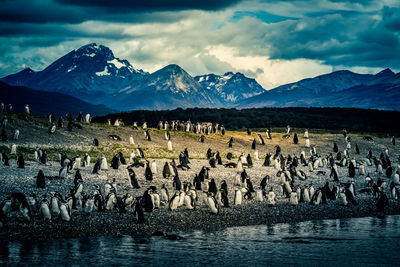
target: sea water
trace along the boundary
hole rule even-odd
[[[91,265],[103,266],[172,265],[224,265],[232,266],[243,265],[249,266],[292,265],[317,266],[343,266],[356,265],[360,266],[377,265],[400,265],[400,215],[394,215],[382,219],[374,217],[330,220],[324,220],[240,227],[233,227],[214,232],[195,231],[180,233],[182,240],[171,240],[165,237],[154,236],[149,238],[125,236],[116,238],[104,237],[73,239],[64,239],[51,241],[14,243],[2,245],[0,255],[0,265],[53,266],[62,265],[66,266]]]

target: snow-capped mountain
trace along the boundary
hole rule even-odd
[[[72,51],[59,59],[41,71],[35,72],[30,69],[26,69],[18,73],[6,77],[1,80],[11,85],[20,85],[39,90],[63,93],[74,96],[93,103],[104,103],[108,95],[113,94],[130,85],[135,82],[142,80],[148,74],[140,70],[135,69],[127,60],[123,60],[116,58],[111,50],[104,46],[93,43]]]
[[[221,103],[225,104],[231,104],[250,97],[258,95],[266,91],[257,83],[255,79],[248,78],[239,72],[235,74],[231,72],[228,72],[223,75],[210,74],[206,75],[196,76],[195,79],[197,81],[205,88],[210,91],[217,92]]]
[[[185,108],[192,107],[221,107],[219,100],[213,93],[206,90],[191,76],[187,72],[177,65],[173,64],[165,67],[149,75],[139,83],[125,89],[113,97],[113,104],[125,110],[134,109],[154,109],[158,110],[165,109],[173,109],[179,107]]]
[[[264,90],[254,79],[250,79],[239,73],[228,73],[222,76],[212,75],[199,76],[195,79],[177,65],[169,65],[151,74],[134,68],[128,61],[116,58],[111,50],[104,46],[92,43],[70,52],[53,63],[43,70],[36,72],[30,69],[26,69],[18,73],[0,79],[10,85],[19,85],[38,90],[58,92],[74,96],[91,103],[102,104],[118,110],[143,109],[170,109],[180,107],[221,107],[227,104],[235,103],[240,100],[260,93]],[[218,80],[214,86],[210,78],[205,78],[213,76]],[[202,77],[205,81],[200,81]]]
[[[338,71],[293,83],[281,86],[270,90],[257,96],[246,99],[236,104],[235,107],[242,108],[283,107],[352,107],[363,108],[386,109],[400,109],[399,100],[400,102],[400,73],[396,74],[388,68],[374,75],[368,74],[359,74],[348,71]]]

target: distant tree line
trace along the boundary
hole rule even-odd
[[[93,122],[101,122],[106,123],[108,118],[113,122],[118,118],[122,119],[126,125],[130,125],[136,121],[139,125],[146,121],[149,127],[156,127],[159,121],[167,121],[176,120],[198,122],[209,122],[223,124],[227,130],[237,130],[245,128],[285,127],[289,125],[296,128],[307,128],[337,130],[344,129],[361,132],[372,132],[392,134],[396,134],[400,133],[400,112],[396,111],[388,111],[348,108],[264,108],[242,109],[229,109],[193,108],[185,109],[179,108],[172,110],[155,111],[139,110],[128,112],[111,114],[94,118]]]

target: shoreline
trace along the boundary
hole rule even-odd
[[[150,237],[153,233],[161,231],[165,234],[175,234],[179,232],[185,232],[198,230],[203,231],[218,231],[230,227],[283,223],[293,223],[305,221],[364,217],[372,217],[377,215],[376,208],[376,200],[372,198],[358,198],[359,205],[353,205],[345,207],[339,205],[338,201],[330,201],[326,204],[314,206],[307,203],[301,203],[297,206],[292,206],[287,202],[280,202],[273,207],[268,207],[267,202],[257,202],[253,200],[245,205],[226,208],[221,208],[221,213],[217,215],[211,214],[208,208],[202,206],[195,210],[187,210],[183,206],[181,210],[169,211],[164,207],[146,215],[146,220],[145,224],[138,224],[132,212],[122,214],[112,211],[100,213],[96,212],[90,215],[83,215],[73,216],[71,222],[64,222],[59,219],[49,222],[36,220],[32,223],[11,222],[0,234],[1,244],[14,243],[20,243],[34,241],[48,241],[57,239],[72,238],[115,237],[126,235],[141,237]],[[385,210],[385,215],[400,215],[400,202],[389,199],[390,203]]]

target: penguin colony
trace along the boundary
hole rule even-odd
[[[220,152],[209,147],[203,152],[208,161],[201,161],[202,166],[194,168],[190,154],[190,147],[181,151],[178,158],[170,160],[158,160],[147,158],[140,144],[126,159],[121,151],[108,160],[105,156],[92,160],[89,154],[72,156],[60,151],[58,163],[48,161],[46,151],[37,148],[34,154],[35,162],[25,163],[23,154],[18,153],[18,145],[12,144],[10,154],[3,152],[1,156],[3,164],[2,168],[19,168],[21,173],[33,167],[41,169],[34,177],[35,184],[26,184],[23,191],[32,193],[10,192],[1,198],[0,215],[1,228],[6,227],[8,220],[17,220],[31,222],[38,220],[69,222],[76,217],[99,212],[111,214],[115,212],[133,214],[136,219],[132,223],[145,223],[151,213],[157,210],[168,212],[176,212],[180,210],[207,210],[208,216],[218,215],[226,209],[234,209],[238,206],[253,202],[265,203],[265,209],[278,205],[323,205],[329,202],[342,206],[358,205],[358,198],[375,198],[377,203],[377,211],[383,214],[385,206],[391,201],[399,201],[399,173],[400,167],[396,157],[390,153],[390,146],[395,146],[394,136],[387,145],[389,147],[378,153],[369,149],[362,156],[356,143],[353,148],[350,135],[343,130],[343,142],[332,144],[332,151],[324,155],[319,154],[317,147],[313,145],[308,130],[304,131],[303,138],[295,133],[292,139],[290,125],[282,136],[283,142],[291,142],[293,146],[303,146],[303,151],[297,155],[282,153],[280,146],[273,146],[267,143],[272,137],[272,131],[269,127],[265,133],[253,133],[247,128],[247,134],[252,137],[248,144],[249,149],[240,154],[229,151],[223,159]],[[225,136],[225,129],[217,124],[172,121],[159,123],[156,128],[163,130],[168,150],[173,150],[171,131],[193,132],[200,136],[199,141],[207,148],[207,135],[216,134]],[[133,140],[132,134],[127,141],[130,144],[151,142],[152,132],[144,122],[140,128],[135,122],[132,131],[144,131],[142,140]],[[84,119],[81,113],[75,121],[68,113],[67,118],[67,130],[80,127],[85,123],[90,123],[90,115],[86,115]],[[49,134],[53,133],[65,125],[58,123],[52,113],[49,117]],[[225,146],[229,149],[235,146],[235,138],[227,136],[228,142]],[[224,180],[219,179],[219,169],[230,173]],[[120,136],[114,134],[108,136],[110,140],[117,142],[122,140]],[[123,125],[123,120],[117,119],[112,125],[118,127]],[[363,180],[362,187],[356,188],[356,181]],[[64,184],[58,191],[52,184]],[[99,141],[94,138],[92,146],[99,146]],[[99,176],[105,174],[108,178],[95,180]],[[3,121],[3,129],[7,129],[7,123]],[[268,153],[259,153],[263,147]],[[13,154],[17,161],[10,160]],[[371,137],[365,141],[373,142]],[[257,167],[258,172],[251,171]]]

